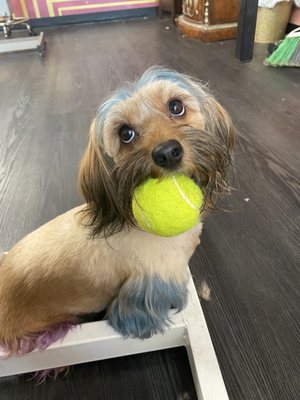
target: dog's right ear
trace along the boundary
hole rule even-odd
[[[94,120],[91,126],[89,143],[85,153],[81,161],[79,170],[78,183],[79,188],[85,199],[87,204],[82,212],[83,216],[82,221],[84,225],[90,227],[92,237],[103,236],[107,237],[116,232],[121,230],[125,222],[118,207],[117,192],[117,188],[112,176],[112,172],[114,165],[114,161],[105,152],[102,147],[98,142],[95,131],[96,127],[96,121]]]

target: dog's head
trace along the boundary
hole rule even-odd
[[[204,85],[188,76],[167,69],[151,68],[145,72],[139,80],[113,94],[100,108],[91,126],[89,144],[80,166],[79,185],[87,203],[85,210],[85,221],[92,229],[92,236],[104,235],[108,236],[122,229],[125,223],[134,224],[131,208],[131,197],[135,188],[150,176],[160,177],[177,172],[183,173],[193,178],[205,193],[206,205],[212,202],[215,194],[227,191],[226,171],[230,161],[230,156],[234,140],[233,126],[229,116]]]

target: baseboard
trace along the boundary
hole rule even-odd
[[[67,16],[51,17],[34,19],[30,20],[30,23],[33,28],[41,28],[53,26],[84,23],[91,22],[103,22],[116,20],[121,19],[133,19],[147,17],[155,17],[157,14],[157,8],[155,7],[144,8],[125,10],[119,10],[113,11],[84,14],[73,15]]]

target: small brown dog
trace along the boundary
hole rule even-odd
[[[4,258],[0,267],[0,344],[7,355],[31,351],[35,347],[44,348],[60,337],[64,336],[71,325],[80,322],[82,315],[107,309],[107,317],[111,325],[124,335],[143,338],[162,331],[168,325],[168,313],[171,308],[182,309],[186,301],[187,264],[198,243],[202,225],[200,221],[197,226],[176,237],[164,238],[143,231],[136,226],[131,209],[131,196],[135,188],[150,176],[163,177],[176,171],[188,175],[203,189],[206,198],[205,209],[209,208],[214,195],[227,190],[226,173],[233,144],[233,127],[228,115],[203,84],[183,74],[160,68],[151,68],[137,81],[112,95],[100,108],[91,126],[89,145],[80,165],[79,186],[86,200],[86,204],[59,216],[27,236],[15,245]]]

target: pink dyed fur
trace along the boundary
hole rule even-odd
[[[40,351],[44,351],[47,348],[53,343],[59,340],[62,341],[70,329],[71,330],[77,324],[73,322],[62,322],[64,323],[54,324],[50,326],[45,330],[31,334],[29,336],[16,339],[18,342],[16,355],[21,356],[30,352],[36,349]],[[6,358],[12,355],[9,349],[6,349],[5,345],[0,345],[0,358]]]
[[[0,345],[0,358],[7,358],[12,355],[21,356],[26,354],[36,349],[40,351],[44,351],[52,344],[57,341],[62,341],[69,331],[73,329],[77,324],[73,322],[62,322],[64,323],[54,324],[50,326],[45,330],[32,334],[27,337],[17,338],[17,349],[16,353],[12,354],[10,350],[5,347],[5,345]],[[55,380],[59,373],[63,371],[69,367],[59,367],[61,368],[49,369],[45,370],[34,373],[33,377],[40,383],[44,382],[48,376],[52,376]]]

